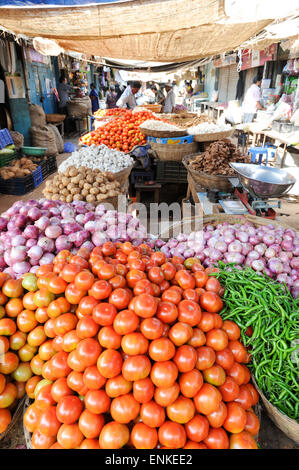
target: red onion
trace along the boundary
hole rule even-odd
[[[249,238],[249,242],[253,245],[257,245],[259,242],[259,238],[255,235],[251,235]]]
[[[50,253],[48,253],[48,252],[44,254],[42,258],[40,258],[39,263],[41,265],[47,264],[51,264],[52,263],[55,256],[54,254]]]
[[[291,251],[293,248],[293,244],[292,240],[283,240],[281,243],[281,248],[286,251]]]
[[[6,263],[3,255],[0,255],[0,268],[1,270],[6,267]]]
[[[84,224],[90,221],[95,220],[95,216],[94,212],[86,212],[88,213],[84,214],[83,223]]]
[[[225,253],[225,255],[224,255],[227,262],[230,263],[242,264],[243,263],[245,258],[241,253],[237,252],[227,252],[229,253]]]
[[[39,228],[41,231],[45,231],[46,227],[48,226],[50,222],[48,217],[44,216],[42,216],[35,222],[35,226]]]
[[[268,263],[268,266],[271,271],[276,274],[282,273],[283,271],[283,264],[279,258],[271,258]]]
[[[167,245],[163,245],[161,248],[161,252],[163,252],[166,256],[168,258],[172,257],[171,256],[170,250],[168,246]]]
[[[25,238],[21,235],[17,235],[13,237],[11,242],[14,247],[20,246],[25,244]]]
[[[6,218],[0,216],[0,231],[4,230],[6,228],[8,221]]]
[[[28,273],[31,267],[29,263],[25,261],[18,261],[20,262],[15,262],[12,266],[14,272],[18,274],[23,274]]]
[[[247,233],[242,231],[238,231],[237,233],[236,231],[236,237],[240,242],[247,243],[249,238]]]
[[[276,250],[270,247],[268,248],[267,248],[264,254],[264,256],[268,259],[270,259],[276,257]]]
[[[210,254],[209,258],[210,258],[212,262],[216,261],[220,261],[218,260],[222,259],[222,252],[219,250],[215,248],[213,248],[210,250]]]
[[[106,242],[108,240],[106,236],[103,232],[97,231],[92,236],[92,243],[96,246],[100,246]]]
[[[42,214],[41,210],[36,207],[32,207],[28,212],[28,216],[31,220],[36,221],[42,216]]]
[[[217,241],[215,244],[214,248],[218,250],[222,253],[225,253],[227,250],[227,244],[223,241]]]
[[[24,246],[19,246],[15,247],[15,246],[11,248],[10,255],[11,261],[12,263],[21,262],[25,260],[27,256],[27,248]]]
[[[231,253],[241,253],[242,249],[242,246],[240,242],[238,241],[237,241],[230,243],[228,246],[228,252]]]
[[[276,280],[281,283],[286,283],[287,285],[291,285],[292,281],[290,277],[285,273],[280,273],[282,274],[278,274]]]
[[[37,238],[39,234],[39,231],[37,226],[33,225],[27,225],[23,232],[23,236],[26,238]]]
[[[56,225],[50,225],[46,228],[45,233],[45,234],[48,238],[53,239],[55,239],[59,237],[62,233],[62,229],[60,226]]]
[[[82,244],[82,248],[86,248],[86,249],[90,250],[90,252],[92,251],[95,246],[92,242],[88,241],[86,241]]]
[[[52,217],[48,220],[50,220],[50,225],[59,225],[61,224],[61,220],[63,220],[59,217],[53,216],[55,217]]]
[[[241,254],[245,256],[247,256],[249,252],[250,253],[253,249],[253,246],[249,243],[242,243],[241,246],[242,244],[242,249]]]
[[[72,243],[69,241],[67,236],[65,235],[61,235],[56,239],[55,244],[56,248],[58,252],[64,250],[70,250],[72,247]]]
[[[38,246],[40,246],[43,250],[45,252],[52,252],[54,249],[54,244],[53,240],[48,238],[49,237],[43,237],[38,240]]]
[[[260,259],[252,261],[251,266],[254,270],[259,272],[264,271],[265,267],[265,262],[263,261],[265,260]]]
[[[9,266],[13,265],[12,264],[11,257],[10,258],[10,253],[11,252],[7,251],[5,252],[4,253],[4,257],[5,263]]]
[[[260,256],[263,256],[267,247],[266,244],[262,243],[260,243],[254,247],[254,250],[258,252]]]
[[[71,223],[68,223],[63,226],[63,230],[65,235],[69,235],[82,229],[81,225],[75,222]]]
[[[299,269],[299,257],[293,257],[290,262],[290,266],[295,269]]]
[[[258,260],[260,257],[258,253],[259,252],[257,252],[253,250],[254,251],[249,252],[247,256],[247,259],[251,262],[255,260]]]
[[[166,242],[160,239],[158,239],[157,238],[156,243],[157,248],[159,248],[163,247],[166,243]]]
[[[270,269],[266,268],[265,267],[264,272],[265,274],[271,278],[273,278],[274,274]]]
[[[39,260],[42,256],[43,254],[43,250],[40,246],[36,245],[32,247],[31,247],[28,252],[28,256],[33,259],[35,260]]]

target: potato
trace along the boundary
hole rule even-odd
[[[66,188],[67,186],[70,182],[68,177],[64,176],[61,178],[62,185],[63,183]]]
[[[98,182],[100,184],[104,182],[104,179],[102,175],[100,175],[96,177],[96,182]]]
[[[114,174],[111,172],[106,172],[106,176],[109,181],[113,181],[114,179]]]
[[[59,194],[59,192],[60,192],[58,187],[57,186],[53,186],[52,191],[54,194]]]
[[[85,189],[83,189],[81,190],[81,194],[85,199],[89,194],[89,190]]]
[[[96,200],[95,196],[91,194],[90,194],[86,197],[86,201],[89,202],[95,202]]]
[[[67,188],[64,188],[61,192],[62,195],[67,196],[69,195],[69,192]]]
[[[59,194],[55,194],[52,196],[52,200],[59,200],[60,199]]]
[[[23,171],[25,176],[30,174],[31,173],[30,170],[27,169],[23,169]]]
[[[73,196],[72,195],[68,195],[66,198],[66,202],[69,203],[71,203],[73,200]]]
[[[85,182],[83,188],[89,190],[90,190],[92,186],[90,185],[92,184],[86,183]]]
[[[90,189],[90,194],[95,195],[99,194],[99,192],[100,192],[98,188],[93,187],[93,188]]]
[[[92,174],[89,174],[88,176],[87,174],[86,181],[91,184],[94,182],[94,176]]]
[[[78,170],[76,168],[72,168],[69,173],[69,176],[74,177],[78,175]]]
[[[104,201],[102,200],[106,199],[106,195],[102,194],[98,194],[96,197],[97,201]]]
[[[80,181],[82,177],[81,175],[77,175],[76,177],[72,177],[71,179],[71,183],[78,184]]]
[[[100,193],[105,194],[106,194],[107,190],[106,189],[106,185],[102,185],[99,189]]]
[[[58,187],[60,190],[64,189],[64,186],[61,182],[58,186]]]
[[[81,194],[76,194],[73,196],[73,200],[75,201],[79,200],[77,201],[83,200],[83,198]]]
[[[76,187],[72,188],[70,192],[72,195],[79,194],[80,194],[80,189]]]
[[[62,195],[60,195],[59,198],[59,200],[63,201],[61,202],[66,202],[66,197]]]
[[[74,183],[70,183],[67,185],[67,189],[70,191],[74,188],[76,187]]]
[[[83,188],[83,187],[85,183],[86,182],[82,179],[81,181],[80,179],[78,186],[79,184],[79,188]]]

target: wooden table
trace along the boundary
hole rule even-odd
[[[196,191],[196,184],[193,178],[188,173],[187,179],[188,185],[186,199],[187,199],[192,195],[193,200],[195,204],[195,208],[196,216],[201,216],[217,214],[225,212],[220,204],[212,203],[209,201],[207,197],[200,200],[198,194],[200,191]],[[203,187],[202,192],[207,192]]]
[[[283,148],[283,152],[281,161],[280,166],[280,168],[283,168],[287,151],[287,147],[290,146],[297,148],[299,148],[299,144],[295,146],[294,142],[287,138],[287,136],[278,132],[274,131],[262,131],[263,136],[263,147],[265,146],[266,140],[267,138],[274,141],[275,145],[277,146],[274,159],[275,163],[277,161],[276,160],[278,149],[282,144]]]
[[[159,193],[161,188],[161,184],[158,183],[152,184],[135,183],[136,195],[136,202],[140,202],[141,200],[141,192],[154,192],[154,201],[155,203],[159,203]]]

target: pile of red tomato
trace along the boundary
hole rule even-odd
[[[7,373],[15,375],[20,366],[18,356],[25,365],[16,380],[34,401],[24,414],[24,425],[32,435],[32,447],[36,449],[85,448],[117,449],[124,447],[141,449],[166,448],[203,449],[258,448],[254,438],[259,432],[259,422],[252,408],[258,401],[258,394],[250,383],[250,374],[246,364],[251,358],[239,340],[240,330],[234,322],[222,320],[218,313],[223,306],[221,285],[194,258],[184,261],[178,257],[167,260],[162,252],[154,252],[145,243],[136,248],[129,243],[107,243],[90,251],[82,247],[76,255],[64,250],[57,255],[52,265],[42,265],[35,274],[26,274],[21,281],[5,280],[2,289],[2,300],[7,318],[0,320],[1,339],[11,344],[15,334],[20,336],[17,353],[5,352]],[[12,300],[21,298],[23,303],[6,308]],[[0,404],[3,403],[3,390],[0,396]],[[22,283],[28,291],[24,296]],[[31,371],[27,371],[29,359]]]
[[[93,114],[94,117],[103,118],[101,117],[110,116],[119,116],[124,114],[128,111],[126,109],[122,108],[113,108],[109,109],[100,109]]]
[[[128,153],[137,145],[142,145],[146,144],[146,137],[140,132],[139,127],[143,122],[149,119],[154,119],[159,120],[149,111],[142,111],[134,113],[130,110],[125,110],[119,117],[95,130],[80,137],[80,142],[84,145],[89,146],[93,144],[98,145],[103,144],[110,148],[119,150]]]

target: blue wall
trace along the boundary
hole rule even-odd
[[[52,86],[57,87],[55,80],[56,72],[55,65],[54,61],[58,59],[51,58],[51,63],[50,65],[34,62],[26,62],[26,65],[29,83],[30,91],[30,98],[32,103],[40,106],[44,108],[45,113],[55,113],[57,109],[56,99],[54,94],[47,95],[45,79],[47,78],[52,81]],[[40,85],[41,90],[38,90],[36,84],[36,80]],[[41,97],[43,97],[43,101],[41,103]]]
[[[24,135],[24,145],[31,145],[31,139],[29,131],[31,124],[30,116],[28,103],[26,98],[21,99],[9,99],[9,104],[11,116],[13,122],[13,126],[14,130],[19,132]],[[23,79],[24,87],[25,89],[25,83],[22,62],[17,53],[16,54],[16,72],[20,74]],[[16,51],[17,51],[15,43],[14,45]]]

